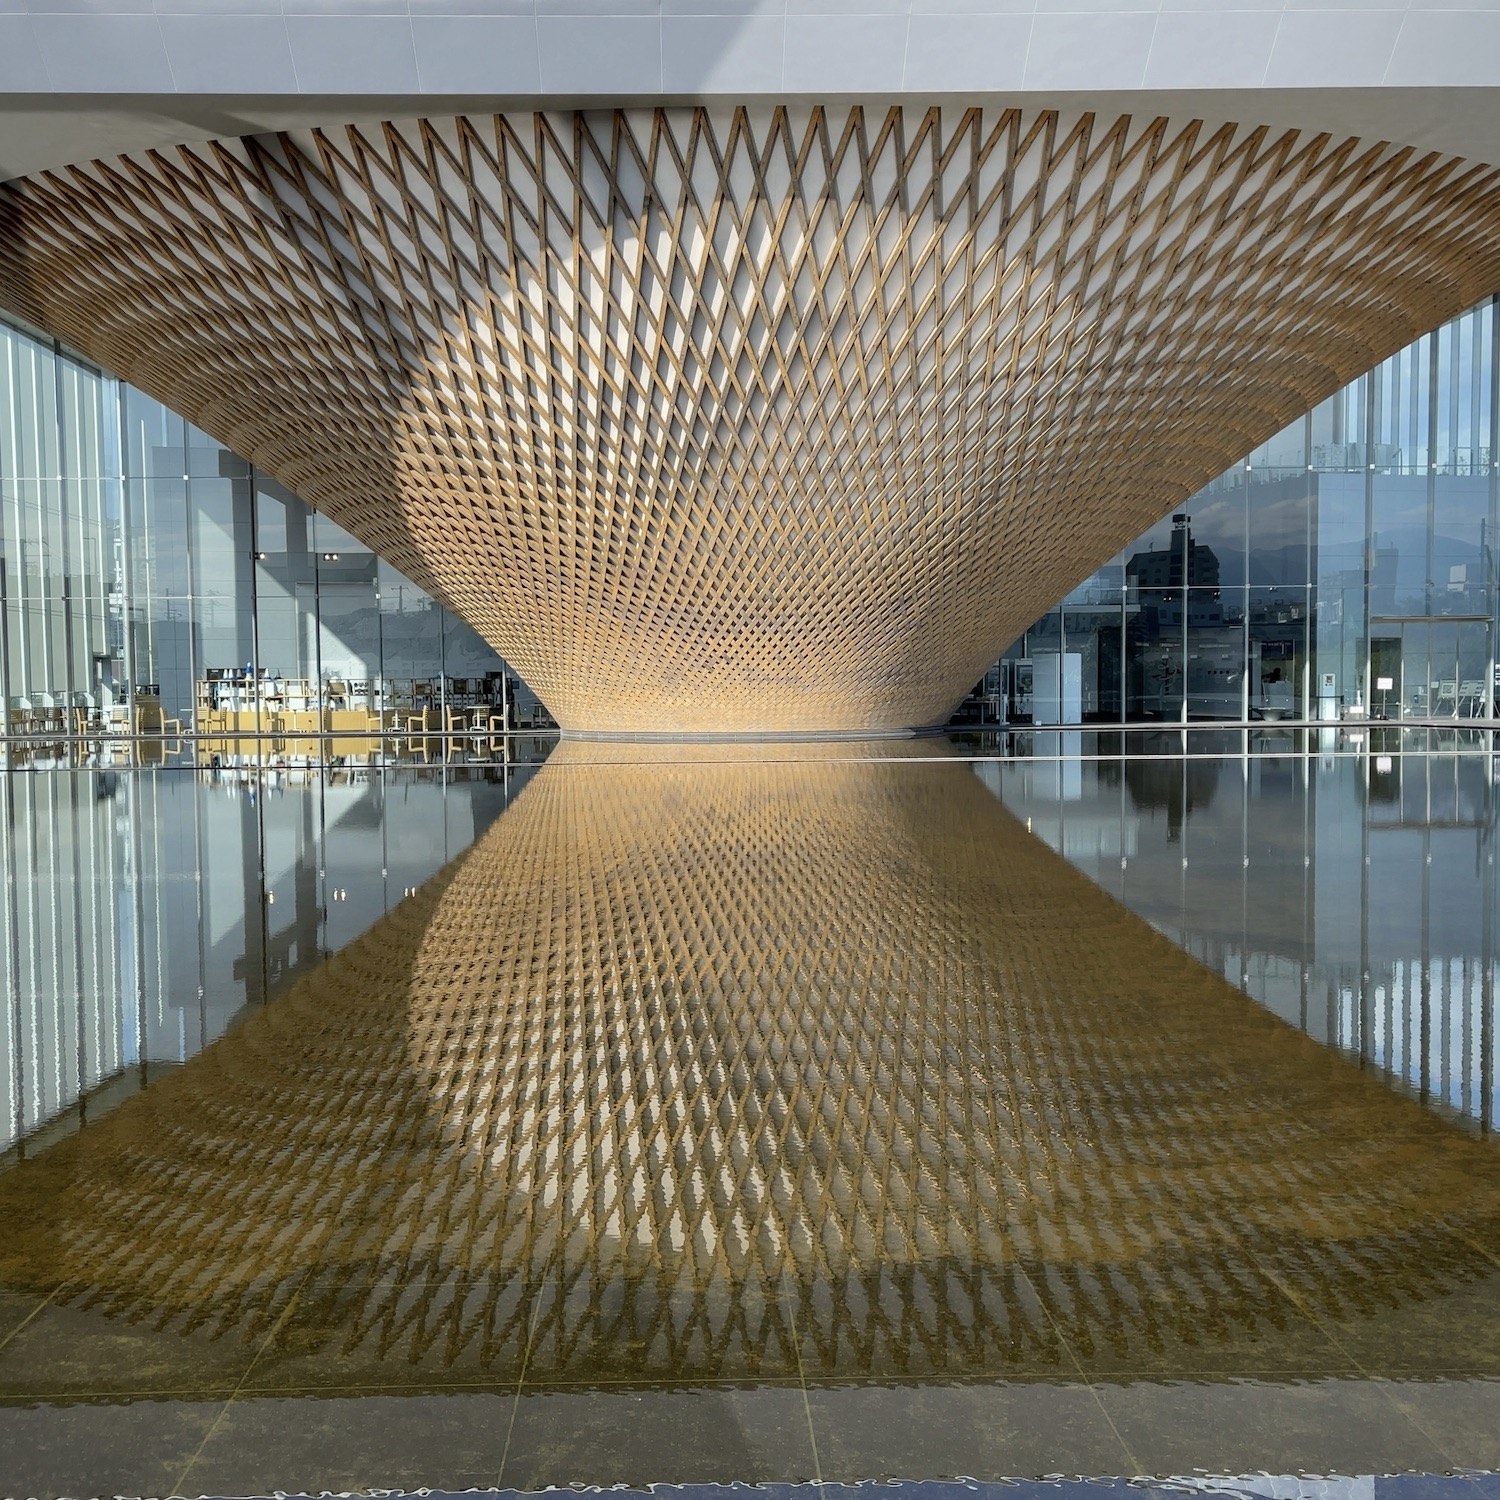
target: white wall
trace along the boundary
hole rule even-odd
[[[961,96],[1117,111],[1140,109],[1139,91],[1151,94],[1153,112],[1278,125],[1297,124],[1427,146],[1485,160],[1500,160],[1500,2],[1347,4],[1203,0],[589,0],[366,0],[291,0],[273,10],[257,0],[149,7],[136,0],[17,0],[0,15],[0,97],[11,95],[12,113],[0,108],[0,177],[152,145],[303,124],[467,108],[711,98]],[[139,95],[137,103],[74,97]]]

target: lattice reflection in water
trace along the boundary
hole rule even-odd
[[[1196,1369],[1244,1370],[1306,1314],[1357,1331],[1496,1277],[1500,1222],[1500,1158],[1294,1031],[1206,971],[1028,835],[964,764],[838,759],[847,749],[689,759],[566,744],[469,853],[284,997],[109,1117],[0,1179],[0,1281],[193,1339],[263,1341],[285,1313],[308,1354],[352,1384],[515,1380],[616,1379],[978,1372],[1063,1377],[1185,1360]]]

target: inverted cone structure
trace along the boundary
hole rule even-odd
[[[46,173],[0,188],[0,302],[98,359],[276,476],[451,605],[521,672],[566,728],[672,732],[883,730],[937,723],[1028,622],[1177,502],[1344,382],[1500,284],[1500,180],[1492,169],[1379,143],[1184,120],[1008,111],[770,108],[467,117],[225,140]]]

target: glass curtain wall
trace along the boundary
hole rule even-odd
[[[983,686],[979,714],[1024,723],[1334,718],[1367,713],[1386,718],[1481,718],[1494,710],[1498,394],[1493,359],[1500,305],[1492,298],[1356,380],[1215,480],[1086,580],[1012,645]],[[260,678],[273,678],[286,723],[315,708],[370,712],[437,707],[451,684],[476,684],[504,667],[477,635],[351,536],[155,401],[18,328],[0,323],[0,681],[10,728],[61,727],[79,702],[116,713],[118,727],[186,727]]]
[[[293,721],[298,712],[437,706],[449,687],[498,675],[505,666],[477,634],[347,533],[155,400],[76,359],[52,342],[0,321],[0,673],[9,729],[67,728],[71,712],[86,706],[119,729],[188,728],[208,710],[262,702],[264,694],[246,689],[263,678],[278,681],[277,703]]]
[[[1491,298],[1350,384],[1208,485],[1080,585],[1013,645],[981,688],[984,716],[1032,723],[1334,718],[1366,713],[1389,718],[1480,718],[1494,709],[1496,468],[1500,423],[1494,356],[1499,304]]]

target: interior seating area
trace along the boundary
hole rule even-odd
[[[159,683],[142,683],[132,690],[102,687],[91,693],[17,695],[8,698],[6,736],[33,739],[101,738],[135,735],[179,738],[187,734],[202,738],[369,736],[386,738],[435,736],[491,739],[514,731],[545,730],[557,727],[541,705],[525,707],[515,679],[497,671],[477,677],[357,678],[330,674],[322,679],[282,677],[246,668],[211,668],[196,682],[192,715],[187,721],[164,701]]]
[[[479,677],[359,678],[329,673],[320,679],[284,677],[245,668],[210,668],[195,686],[194,734],[209,736],[276,735],[500,735],[512,729],[544,727],[537,712],[519,713],[515,681],[498,670]]]
[[[141,684],[133,694],[102,686],[94,692],[12,694],[7,705],[6,725],[7,735],[37,738],[65,738],[139,734],[182,735],[182,722],[164,708],[159,684]]]

